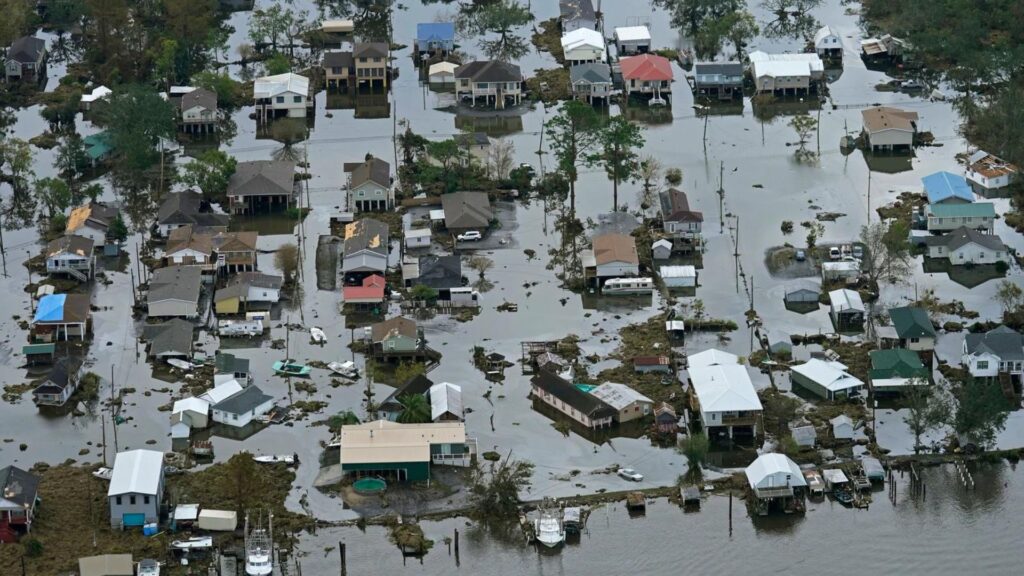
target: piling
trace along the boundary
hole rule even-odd
[[[347,576],[347,567],[346,548],[346,544],[343,542],[339,542],[340,566],[340,576]]]
[[[732,519],[733,497],[732,491],[730,489],[729,496],[728,518],[729,524],[729,533],[731,537],[733,530]]]
[[[459,536],[459,532],[457,528],[454,531],[454,544],[456,565],[459,566],[460,564],[460,557]]]

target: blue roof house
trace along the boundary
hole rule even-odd
[[[421,23],[417,24],[416,48],[420,55],[427,53],[439,53],[446,54],[454,50],[455,28],[453,22],[437,22],[435,23]]]
[[[971,203],[975,201],[972,190],[964,177],[948,172],[942,171],[921,178],[929,204],[944,204]]]

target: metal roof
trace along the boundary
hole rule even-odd
[[[746,367],[738,364],[731,365],[689,366],[688,371],[692,387],[699,400],[702,412],[761,411],[762,405],[751,381]]]
[[[687,356],[687,364],[689,368],[705,366],[739,364],[739,359],[738,355],[712,348]]]
[[[436,420],[446,413],[449,413],[461,419],[463,418],[464,410],[462,395],[462,390],[460,386],[447,382],[442,382],[432,386],[429,390],[429,396],[431,407],[431,414],[432,420]]]
[[[785,455],[774,453],[767,453],[761,455],[745,469],[745,474],[751,488],[763,489],[807,486],[806,481],[798,465]]]
[[[901,338],[917,338],[924,337],[935,338],[936,334],[935,330],[929,317],[927,311],[919,307],[899,307],[889,309],[889,315],[897,334]]]
[[[973,203],[951,204],[929,204],[927,208],[929,215],[941,218],[969,217],[980,218],[989,218],[994,219],[996,215],[994,204],[986,202],[971,202]]]
[[[858,292],[846,289],[840,289],[829,292],[829,298],[833,311],[838,312],[850,311],[861,312],[867,311]]]
[[[968,202],[973,202],[974,198],[972,190],[964,177],[945,171],[940,171],[921,178],[929,203],[935,204],[951,199],[958,199]]]
[[[462,444],[466,443],[465,425],[460,422],[446,422],[415,424],[404,424],[382,420],[368,423],[342,426],[340,436],[340,462],[343,466],[347,464],[376,464],[418,462],[430,462],[430,445],[435,444]]]
[[[257,78],[254,82],[253,92],[256,99],[262,99],[271,98],[281,94],[289,92],[298,94],[303,96],[307,96],[309,92],[309,79],[303,76],[289,72],[287,73]]]
[[[163,475],[163,453],[151,450],[138,449],[119,453],[116,456],[107,497],[133,493],[148,495],[157,495]]]
[[[651,33],[647,26],[627,26],[625,27],[616,27],[614,30],[614,37],[619,42],[623,42],[651,40]]]
[[[653,404],[654,401],[630,387],[624,384],[610,382],[599,385],[589,393],[599,398],[609,405],[617,410],[621,410],[636,402]]]
[[[813,357],[806,363],[790,367],[793,372],[799,374],[832,392],[862,387],[864,382],[846,372],[847,367],[841,363],[824,361]]]

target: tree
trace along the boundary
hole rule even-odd
[[[425,153],[429,142],[426,138],[414,133],[408,125],[405,130],[398,138],[403,157],[404,164],[411,165],[416,161],[417,157]]]
[[[702,299],[694,299],[691,305],[691,310],[694,321],[696,323],[696,327],[698,330],[705,315],[705,306]]]
[[[797,134],[801,148],[802,149],[817,126],[817,119],[805,113],[794,116],[790,121],[789,124]]]
[[[473,270],[477,271],[481,280],[483,280],[487,271],[494,267],[494,261],[484,256],[478,256],[480,255],[472,257],[469,261],[469,265]]]
[[[504,180],[508,178],[513,168],[515,144],[509,139],[505,138],[499,138],[488,148],[486,164],[488,176],[495,180]]]
[[[206,89],[216,93],[218,100],[218,106],[225,108],[235,108],[241,105],[247,97],[243,92],[241,83],[234,80],[228,74],[209,71],[202,71],[193,76],[192,80],[192,84],[197,87]]]
[[[282,8],[278,2],[263,10],[255,10],[250,17],[249,30],[249,36],[257,50],[261,51],[269,44],[273,52],[277,52],[277,47],[280,40],[287,35],[289,29],[295,21],[295,16],[290,8]]]
[[[274,258],[275,266],[282,271],[286,283],[291,282],[298,269],[299,262],[298,247],[292,243],[286,243],[278,248]]]
[[[704,28],[711,27],[717,27],[715,22],[744,7],[746,3],[742,0],[655,0],[655,3],[665,8],[672,16],[672,23],[674,27],[682,28],[689,36],[694,37]]]
[[[999,283],[995,297],[1002,307],[1004,317],[1018,311],[1024,303],[1024,291],[1017,283],[1004,279]]]
[[[681,169],[677,167],[667,169],[665,176],[665,182],[671,186],[677,186],[681,185],[683,178],[683,173]]]
[[[786,17],[791,14],[803,14],[820,6],[824,0],[762,0],[761,7],[766,11],[777,15],[781,17]]]
[[[27,31],[30,15],[30,3],[24,0],[0,0],[0,13],[4,14],[0,21],[0,44],[5,48],[9,46],[15,40],[23,35]]]
[[[179,176],[179,181],[187,186],[199,188],[206,197],[213,200],[224,199],[231,176],[235,173],[238,161],[221,150],[210,150],[205,152],[196,159],[185,165]]]
[[[646,210],[656,205],[657,201],[658,188],[657,183],[661,181],[662,164],[655,156],[647,156],[639,163],[639,177],[642,183],[641,198],[642,209]]]
[[[176,129],[176,118],[173,106],[151,89],[138,85],[127,85],[117,89],[110,95],[108,104],[99,109],[99,121],[107,126],[111,145],[116,156],[118,168],[129,175],[134,176],[152,166],[159,160],[159,153],[156,147],[161,138],[169,139],[174,136]]]
[[[930,431],[938,428],[949,422],[950,408],[941,394],[932,392],[925,381],[916,378],[911,380],[905,390],[903,397],[907,412],[903,417],[903,422],[907,425],[914,436],[914,450],[917,454],[921,446],[921,437]]]
[[[28,192],[29,184],[34,176],[33,168],[34,156],[31,146],[25,141],[19,138],[6,138],[0,142],[0,164],[4,169],[3,176],[10,185],[15,196],[23,196]]]
[[[530,48],[525,39],[516,34],[517,30],[532,21],[533,17],[528,8],[516,0],[494,0],[488,3],[476,3],[459,21],[460,27],[466,36],[479,36],[478,44],[483,52],[490,58],[507,62],[517,60],[529,52]],[[495,34],[497,38],[486,38],[487,34]]]
[[[71,30],[81,22],[82,18],[85,14],[85,7],[81,0],[49,0],[46,5],[45,16],[48,23],[61,35],[66,32]]]
[[[440,163],[445,181],[447,181],[452,168],[458,164],[465,155],[463,150],[453,138],[439,141],[429,141],[426,146],[427,152],[431,158]]]
[[[877,284],[881,280],[887,279],[891,282],[896,282],[910,275],[912,260],[906,227],[894,221],[890,224],[883,222],[873,223],[861,228],[860,240],[864,247],[864,253],[861,264],[861,270],[869,282]]]
[[[760,30],[753,15],[749,11],[741,10],[732,13],[724,18],[724,34],[734,46],[736,51],[736,56],[738,59],[742,56],[744,47],[748,41],[758,36]]]
[[[702,466],[706,461],[710,445],[709,437],[702,432],[691,434],[678,442],[677,450],[686,457],[688,465],[688,476],[693,480],[697,480],[701,478],[702,474]]]
[[[585,163],[601,142],[601,134],[602,122],[594,108],[577,100],[572,100],[565,103],[559,113],[548,122],[547,129],[551,148],[557,160],[558,168],[565,176],[569,183],[570,197],[570,217],[575,217],[575,185],[578,178],[578,168]]]
[[[1011,407],[1003,394],[1002,389],[998,381],[971,378],[958,384],[954,383],[954,396],[952,427],[959,437],[984,449],[993,445],[997,434],[1003,430]]]
[[[175,45],[175,70],[179,78],[188,79],[194,71],[203,69],[206,55],[217,35],[212,33],[218,26],[216,22],[216,0],[164,0],[164,27]]]
[[[68,127],[73,127],[76,115],[79,111],[82,92],[80,87],[72,85],[61,84],[55,90],[38,95],[38,99],[41,105],[40,115],[49,122],[56,131],[70,132],[74,130],[61,130]]]
[[[426,373],[426,366],[421,362],[402,362],[394,369],[394,377],[393,379],[396,385],[401,385],[407,382],[413,378],[422,375]]]
[[[54,166],[57,170],[58,174],[67,181],[72,190],[77,190],[89,167],[89,160],[81,137],[75,132],[71,132],[62,136],[57,146]]]
[[[120,243],[126,241],[128,234],[128,229],[124,220],[120,213],[118,213],[108,230],[108,236]]]
[[[49,177],[35,181],[35,192],[37,197],[42,203],[47,210],[47,216],[50,220],[57,214],[63,213],[70,205],[72,201],[71,189],[64,181],[57,178]]]
[[[824,233],[824,225],[820,222],[814,221],[812,222],[804,223],[808,230],[806,237],[807,250],[813,250],[816,246],[817,241]],[[868,248],[864,250],[867,252]]]
[[[645,140],[642,130],[639,126],[631,122],[623,114],[613,117],[603,125],[599,133],[599,140],[600,152],[592,156],[592,161],[602,166],[613,183],[613,211],[619,210],[618,197],[618,189],[620,181],[633,179],[638,173],[639,169],[637,150],[644,146]]]
[[[491,461],[488,467],[478,466],[471,471],[470,495],[473,506],[480,514],[489,519],[500,520],[510,520],[518,517],[520,500],[519,493],[530,488],[534,465],[526,461],[512,460],[510,455],[500,462]]]
[[[170,87],[175,84],[178,76],[177,65],[178,43],[172,39],[163,39],[155,50],[154,57],[154,72],[163,82],[165,90],[169,90]]]
[[[413,300],[430,302],[435,301],[438,296],[438,291],[432,287],[421,284],[417,284],[411,288],[410,295]]]
[[[432,419],[431,405],[423,394],[407,394],[402,396],[398,400],[403,408],[397,419],[398,422],[406,424],[429,423]]]

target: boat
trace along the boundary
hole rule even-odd
[[[608,280],[602,285],[602,294],[613,295],[646,294],[651,293],[655,287],[653,279],[649,277],[639,277],[635,278],[613,278]]]
[[[310,327],[310,334],[312,342],[318,344],[322,344],[326,343],[326,335],[322,329],[318,327]]]
[[[136,574],[138,576],[160,576],[160,563],[153,559],[144,559],[138,562]]]
[[[192,364],[186,360],[175,358],[166,358],[166,363],[171,366],[185,371],[190,371],[194,368]]]
[[[566,533],[572,533],[577,534],[581,532],[583,527],[583,517],[582,508],[578,507],[567,507],[563,509],[563,527]]]
[[[335,362],[337,361],[328,363],[328,369],[335,374],[348,378],[355,379],[359,377],[359,371],[354,362],[353,361]]]
[[[92,474],[93,476],[102,480],[110,481],[112,477],[113,473],[113,469],[106,467],[102,467],[95,470]]]
[[[204,536],[202,537],[195,537],[184,540],[176,540],[171,543],[171,547],[179,550],[202,549],[213,548],[213,540],[212,536]]]
[[[288,465],[293,465],[296,461],[295,455],[264,455],[262,456],[254,456],[253,459],[255,462],[269,464],[284,463]]]
[[[273,363],[273,370],[278,374],[290,376],[306,376],[311,372],[309,367],[298,363],[291,359],[286,359],[282,361],[277,361]]]
[[[832,490],[832,494],[836,501],[845,506],[850,506],[853,504],[854,498],[850,491],[841,486],[838,486]]]
[[[548,548],[555,548],[561,546],[565,540],[565,531],[562,520],[556,511],[547,509],[542,509],[539,518],[535,520],[535,533],[537,542]]]
[[[245,575],[250,576],[269,576],[273,571],[272,530],[272,513],[268,517],[268,528],[263,528],[261,518],[255,522],[254,526],[250,531],[250,519],[247,513],[245,525]]]

